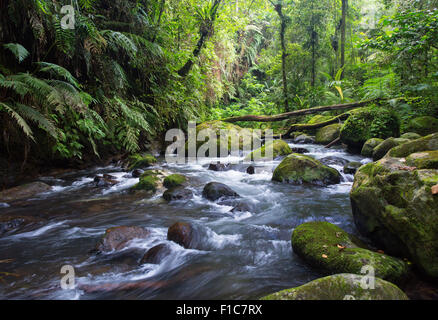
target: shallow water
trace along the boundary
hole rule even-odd
[[[254,299],[279,290],[301,285],[323,275],[304,264],[292,251],[290,240],[293,229],[304,222],[316,220],[330,221],[351,233],[356,233],[352,218],[349,196],[354,176],[343,174],[343,183],[328,187],[293,186],[271,182],[272,172],[281,160],[257,164],[255,176],[245,173],[246,166],[237,165],[234,170],[223,172],[208,171],[206,165],[215,159],[206,159],[195,164],[169,165],[162,162],[156,167],[186,175],[195,194],[194,199],[167,204],[159,193],[151,199],[143,199],[126,191],[139,181],[117,167],[97,168],[56,177],[46,177],[41,180],[55,187],[52,191],[21,203],[0,207],[0,214],[37,216],[47,220],[38,228],[0,237],[0,259],[14,259],[10,264],[0,264],[0,270],[20,274],[17,278],[9,277],[6,283],[0,282],[0,298],[5,299]],[[152,236],[146,240],[135,240],[123,252],[98,255],[90,254],[107,228],[122,225],[145,227],[152,231]],[[225,183],[242,196],[243,200],[254,206],[254,213],[231,213],[232,206],[220,205],[201,198],[203,186],[212,181]],[[189,221],[203,228],[203,250],[188,250],[166,239],[168,227],[179,221]],[[131,253],[143,253],[159,243],[169,243],[173,252],[158,265],[147,264],[140,266]],[[325,149],[320,145],[289,145],[307,148],[316,159],[332,156],[365,163],[370,160],[348,154],[342,149]],[[73,265],[76,275],[75,290],[62,290],[60,286],[62,265]],[[109,173],[117,177],[119,184],[108,188],[96,188],[92,179],[99,173]],[[134,283],[129,290],[120,286]]]

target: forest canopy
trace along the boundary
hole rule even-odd
[[[247,115],[272,115],[320,106],[381,99],[399,116],[403,126],[411,118],[426,115],[438,117],[438,67],[437,63],[438,13],[436,0],[205,0],[76,0],[72,1],[28,0],[5,0],[0,2],[0,118],[2,159],[25,161],[79,162],[118,153],[135,153],[148,148],[151,142],[161,139],[167,129],[176,127],[186,129],[188,120],[201,121]],[[293,119],[277,123],[239,123],[244,126],[271,127],[281,132]],[[74,28],[65,28],[66,4],[74,8]]]

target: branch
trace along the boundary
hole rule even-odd
[[[338,122],[346,120],[350,115],[349,113],[345,113],[343,114],[335,117],[327,121],[322,122],[314,124],[298,124],[292,125],[289,129],[285,134],[287,136],[293,132],[295,131],[312,130],[321,128]]]

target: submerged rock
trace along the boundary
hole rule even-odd
[[[33,226],[40,225],[43,220],[38,218],[27,216],[10,216],[0,215],[0,236],[1,236],[7,233],[16,233],[23,232],[23,230]]]
[[[365,157],[372,158],[373,154],[373,150],[383,142],[385,140],[378,138],[372,138],[368,140],[367,140],[364,145],[361,152],[361,155]]]
[[[118,182],[116,179],[116,177],[109,175],[105,174],[102,176],[96,176],[94,179],[94,181],[96,185],[96,187],[109,187],[114,185],[118,183]]]
[[[231,170],[231,168],[230,164],[225,164],[218,162],[216,163],[211,163],[208,168],[208,170],[220,172],[222,171],[226,171]]]
[[[196,236],[196,232],[192,224],[184,222],[177,222],[171,226],[168,230],[167,237],[168,240],[173,241],[178,244],[187,249],[192,247],[194,241]]]
[[[252,152],[246,156],[245,161],[266,161],[272,160],[278,157],[288,155],[292,153],[292,151],[288,144],[285,141],[281,140],[276,140],[271,142]],[[266,152],[266,148],[272,148],[272,158],[267,157]]]
[[[171,247],[167,244],[160,244],[156,246],[155,246],[148,250],[142,258],[140,262],[140,264],[157,264],[161,263],[162,260],[171,254]]]
[[[345,174],[352,174],[354,175],[357,171],[363,164],[359,162],[350,162],[344,166],[343,170]]]
[[[5,191],[0,192],[0,202],[12,202],[18,200],[22,200],[33,197],[38,194],[50,191],[52,187],[44,183],[40,182],[33,182],[5,190]]]
[[[110,228],[106,230],[105,234],[97,246],[97,252],[109,252],[114,250],[118,250],[122,249],[127,246],[130,241],[137,238],[140,239],[147,239],[150,235],[150,231],[140,227],[134,226],[122,226]]]
[[[246,171],[246,173],[250,174],[251,175],[255,174],[255,167],[253,166],[249,166]]]
[[[287,156],[274,171],[272,179],[273,181],[290,183],[293,184],[300,184],[327,185],[340,183],[341,179],[340,173],[335,169],[325,166],[320,162],[310,157],[299,154],[292,154]]]
[[[372,156],[374,161],[376,161],[382,159],[388,152],[390,150],[393,148],[408,142],[411,140],[399,138],[395,138],[391,137],[383,141],[383,142],[373,149],[373,154]]]
[[[410,157],[409,150],[416,150],[431,146],[425,141],[433,141],[428,138],[422,138],[395,148],[390,151],[386,157],[377,162],[368,164],[360,168],[356,174],[354,183],[350,196],[355,224],[360,232],[374,241],[388,253],[405,257],[410,257],[417,266],[426,274],[431,277],[438,278],[438,196],[433,194],[432,189],[438,182],[438,169],[426,168],[429,162],[433,168],[435,161],[421,163],[422,170],[409,166],[405,158],[394,158],[390,156],[394,154]],[[408,163],[415,164],[416,159],[421,159],[422,155],[412,155]]]
[[[175,187],[177,188],[172,188],[168,190],[167,190],[163,193],[163,197],[166,201],[171,202],[169,201],[187,200],[192,198],[194,193],[190,190],[185,188],[179,187]]]
[[[254,210],[254,206],[251,205],[246,202],[239,202],[234,208],[229,211],[232,212],[253,212]]]
[[[332,274],[341,273],[350,273],[361,274],[361,271],[364,266],[372,266],[377,277],[393,282],[400,282],[405,278],[408,270],[407,264],[399,259],[358,247],[347,233],[335,225],[327,222],[309,222],[299,226],[293,231],[292,238],[292,248],[295,253],[312,266]]]
[[[210,183],[209,183],[204,187],[202,195],[205,198],[212,201],[216,201],[222,198],[235,198],[240,197],[237,193],[232,190],[231,188],[224,184],[216,182],[212,182]]]
[[[423,116],[425,117],[420,117],[412,119],[407,125],[407,129],[412,132],[416,133],[422,136],[423,136],[438,132],[438,119],[435,118],[430,116]]]
[[[304,148],[290,148],[292,149],[292,153],[304,154],[309,153],[311,152],[308,149]]]
[[[321,163],[327,166],[334,165],[340,166],[344,166],[349,163],[349,160],[343,158],[332,156],[327,156],[329,157],[325,157],[319,160]]]
[[[363,282],[363,276],[355,274],[343,273],[317,279],[299,287],[285,290],[266,296],[261,300],[409,300],[405,293],[393,284],[379,278],[375,278],[374,289],[364,289]]]
[[[144,172],[144,170],[140,169],[136,169],[134,170],[133,170],[131,175],[132,175],[133,178],[139,178]]]
[[[316,134],[315,143],[319,144],[323,144],[326,145],[332,142],[338,138],[339,138],[340,132],[342,125],[338,123],[337,123],[318,129],[318,130]]]

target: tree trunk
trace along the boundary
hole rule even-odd
[[[298,124],[292,125],[289,129],[285,134],[286,136],[295,131],[310,130],[312,130],[322,128],[326,126],[346,120],[350,115],[347,112],[343,114],[335,117],[327,121],[322,122],[314,124]]]
[[[345,66],[345,51],[346,33],[346,17],[348,2],[348,0],[342,0],[342,13],[341,32],[341,68],[342,70]],[[341,80],[343,77],[344,72],[342,72]]]

